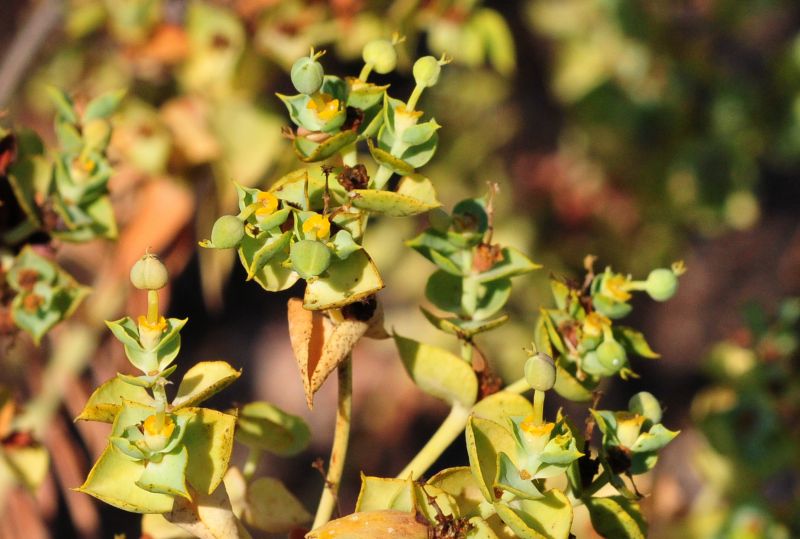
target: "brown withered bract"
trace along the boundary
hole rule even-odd
[[[501,248],[498,244],[492,244],[482,243],[477,246],[473,259],[473,269],[477,272],[482,272],[487,271],[504,259]]]
[[[369,177],[366,168],[363,164],[357,164],[352,167],[345,165],[341,173],[337,177],[337,179],[342,186],[348,191],[355,189],[362,189],[367,188],[369,181]]]

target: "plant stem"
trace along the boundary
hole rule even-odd
[[[425,445],[399,474],[398,478],[405,479],[411,476],[412,480],[416,480],[429,469],[440,456],[464,430],[470,413],[470,409],[456,402],[452,407],[447,417]]]
[[[543,415],[544,409],[545,391],[535,390],[533,398],[533,411],[534,425],[538,426],[543,424]]]
[[[406,107],[406,111],[410,112],[414,111],[418,101],[421,96],[425,86],[416,85],[409,98]]]
[[[356,143],[351,144],[346,146],[342,149],[340,153],[342,158],[343,164],[347,166],[354,167],[357,163],[357,154]]]
[[[148,290],[148,303],[146,319],[149,324],[154,325],[158,324],[159,316],[159,303],[158,292],[155,290]]]
[[[363,82],[367,82],[367,80],[373,68],[373,65],[369,63],[365,63],[365,64],[359,74],[358,79],[362,81]]]
[[[349,357],[338,366],[338,403],[333,443],[325,483],[312,528],[316,529],[329,521],[335,507],[349,442],[352,405],[352,356]]]

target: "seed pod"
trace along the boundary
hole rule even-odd
[[[437,84],[441,69],[441,65],[435,57],[431,56],[424,56],[416,61],[413,67],[413,74],[416,84],[423,87],[431,87]]]
[[[397,62],[397,53],[394,46],[390,41],[383,39],[379,39],[367,43],[363,50],[362,55],[364,62],[373,66],[374,71],[380,74],[387,74],[395,69]]]
[[[660,404],[656,398],[649,392],[643,391],[636,394],[629,400],[628,407],[631,412],[642,416],[654,424],[660,423],[662,418],[662,409]]]
[[[211,236],[211,241],[214,247],[221,248],[237,248],[245,234],[244,224],[237,216],[231,215],[224,215],[217,219],[213,226]]]
[[[556,369],[552,358],[546,354],[540,352],[529,357],[524,367],[524,372],[526,380],[533,389],[539,391],[546,391],[550,389],[554,386],[556,378]]]
[[[135,263],[130,272],[130,278],[131,282],[136,288],[146,290],[157,290],[163,288],[168,283],[168,273],[163,263],[153,254],[148,253]]]
[[[650,297],[657,301],[666,301],[673,297],[677,289],[678,283],[678,279],[676,275],[672,270],[664,268],[660,268],[651,271],[645,283],[646,291]]]
[[[321,242],[312,240],[300,240],[291,245],[290,256],[293,268],[302,278],[307,279],[320,275],[329,267],[331,259],[331,253],[329,248]]]
[[[596,350],[598,360],[601,365],[614,374],[627,364],[627,355],[625,349],[616,340],[605,340]]]
[[[291,80],[294,86],[300,93],[308,95],[316,93],[322,86],[324,75],[324,70],[321,64],[313,57],[302,57],[295,61],[291,70]]]

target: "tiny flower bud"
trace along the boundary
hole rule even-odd
[[[627,356],[624,348],[616,340],[606,340],[596,348],[597,358],[601,365],[610,371],[615,373],[625,366],[627,360]]]
[[[397,62],[397,53],[393,44],[387,40],[381,39],[379,40],[374,40],[366,44],[362,53],[362,57],[365,63],[372,65],[374,70],[380,74],[387,74],[395,69]]]
[[[552,358],[546,354],[540,352],[529,357],[524,366],[524,372],[526,380],[533,389],[539,391],[545,391],[549,390],[554,386],[556,378],[556,369]]]
[[[643,391],[636,394],[629,400],[628,407],[631,412],[642,416],[654,424],[660,423],[662,418],[662,409],[660,404],[656,398],[649,392]]]
[[[294,63],[291,70],[291,79],[294,86],[300,93],[308,95],[316,93],[322,86],[324,75],[324,70],[321,64],[317,61],[315,56],[298,58]]]
[[[224,215],[217,219],[213,226],[211,234],[211,241],[214,247],[223,248],[237,248],[245,234],[244,227],[244,223],[237,217],[233,215]]]
[[[163,288],[168,283],[168,274],[166,268],[156,255],[148,253],[135,263],[130,272],[130,278],[131,282],[136,288],[146,290],[157,290]]]
[[[437,84],[441,69],[441,64],[434,56],[426,56],[417,60],[413,67],[413,75],[417,85],[423,87],[431,87]]]
[[[651,271],[645,283],[645,290],[655,301],[666,301],[673,297],[677,289],[678,283],[678,279],[676,274],[672,270],[664,268],[661,268]]]

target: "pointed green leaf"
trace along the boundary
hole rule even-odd
[[[509,456],[504,453],[498,454],[497,469],[497,474],[493,486],[494,491],[501,490],[509,492],[522,499],[534,499],[542,497],[542,493],[536,487],[531,479],[524,480],[521,476],[521,471],[514,465]]]
[[[656,359],[660,357],[660,354],[653,351],[650,347],[642,333],[629,327],[620,327],[614,326],[614,336],[622,343],[625,348],[634,352],[638,355],[645,358]]]
[[[355,195],[352,200],[352,205],[360,209],[372,212],[395,217],[400,217],[411,216],[426,212],[433,208],[440,206],[440,204],[431,204],[399,193],[388,191],[368,189],[357,189],[352,191]]]
[[[236,439],[240,443],[285,457],[292,456],[301,452],[307,448],[311,437],[309,428],[302,418],[288,413],[275,406],[265,402],[251,402],[240,409],[237,421]]]
[[[405,176],[410,175],[414,173],[414,167],[402,160],[392,155],[388,152],[374,145],[371,140],[368,140],[368,146],[370,153],[375,161],[392,171],[398,174]]]
[[[105,382],[93,392],[84,408],[75,420],[96,421],[112,423],[123,404],[124,400],[150,405],[152,404],[152,396],[142,387],[129,384],[119,377],[115,377]]]
[[[320,143],[311,140],[305,137],[297,136],[294,140],[293,147],[300,160],[308,163],[322,161],[334,155],[346,146],[356,141],[358,135],[355,131],[347,130],[338,133],[326,139]]]
[[[478,484],[484,497],[488,501],[493,502],[497,499],[493,487],[497,471],[497,455],[502,452],[512,454],[516,449],[516,444],[510,431],[496,422],[478,417],[473,416],[469,419],[466,429],[467,448],[470,466],[474,477],[478,480]]]
[[[288,256],[288,254],[277,253],[270,258],[269,261],[253,274],[253,279],[266,290],[272,292],[284,290],[295,284],[300,276],[290,268],[286,268],[282,264]],[[262,245],[255,239],[245,235],[238,250],[239,257],[242,264],[247,271],[252,268],[255,260],[255,256]]]
[[[471,366],[457,356],[443,349],[421,343],[395,334],[394,338],[402,361],[409,375],[418,387],[427,393],[443,400],[452,405],[456,403],[468,408],[476,401],[478,385],[476,376]]]
[[[498,514],[517,536],[523,539],[567,539],[572,525],[573,513],[571,504],[565,495],[559,490],[554,489],[545,493],[544,497],[533,500],[522,500],[515,509],[501,502],[495,503],[495,508]]]
[[[192,418],[187,426],[183,441],[189,453],[189,458],[186,474],[187,479],[194,488],[202,493],[210,494],[215,490],[222,480],[228,467],[233,443],[236,420],[236,416],[204,408],[193,408],[189,407],[176,411],[177,415],[187,415]]]
[[[448,468],[439,472],[429,479],[427,484],[437,487],[451,496],[459,508],[459,513],[463,516],[475,514],[479,511],[479,506],[484,500],[481,490],[470,468],[466,466],[460,467]]]
[[[173,409],[177,410],[184,407],[197,405],[223,389],[238,379],[241,374],[241,370],[236,370],[224,361],[205,361],[196,364],[186,372],[179,386],[177,394],[172,403]]]
[[[105,119],[111,116],[116,110],[124,97],[126,93],[125,88],[113,91],[107,92],[95,98],[88,103],[83,114],[82,122],[86,123],[95,119]]]
[[[255,252],[252,265],[248,270],[247,280],[252,280],[257,273],[274,257],[278,254],[285,252],[289,245],[292,235],[292,231],[287,231],[277,236],[268,238],[264,243],[262,247]]]
[[[141,476],[137,481],[136,485],[150,492],[162,493],[174,496],[178,495],[188,499],[192,499],[186,487],[186,471],[188,459],[188,453],[186,447],[180,447],[172,452],[163,454],[161,462],[147,461]]]
[[[585,500],[586,507],[588,508],[592,524],[595,529],[601,536],[611,539],[645,539],[647,535],[647,526],[641,514],[638,503],[620,496],[611,497],[596,497]]]
[[[310,310],[321,310],[341,307],[373,294],[383,288],[384,283],[374,263],[363,249],[355,252],[345,260],[333,259],[325,274],[320,278],[309,281],[305,293],[303,306]]]
[[[78,123],[78,118],[74,108],[74,105],[70,97],[61,89],[51,86],[47,86],[46,89],[51,101],[55,106],[58,114],[63,120],[72,123]]]

